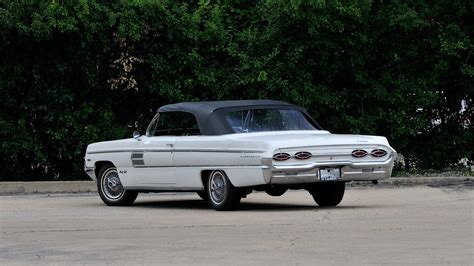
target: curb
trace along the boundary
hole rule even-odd
[[[11,194],[24,194],[47,193],[86,193],[97,192],[96,182],[92,181],[35,181],[33,182],[1,182],[0,191],[0,195]]]
[[[34,182],[0,182],[0,195],[24,194],[49,193],[96,193],[97,191],[96,183],[93,181],[36,181]],[[348,184],[348,188],[354,187],[355,188],[360,187],[389,188],[417,186],[445,187],[456,186],[461,186],[474,187],[474,177],[398,177],[379,181],[378,185],[373,185],[371,181],[365,182],[352,182]]]
[[[390,187],[396,188],[397,187],[427,186],[434,187],[440,187],[461,186],[474,187],[474,177],[397,177],[395,178],[391,178],[379,181],[377,185],[373,185],[372,182],[355,182],[349,183],[351,187],[364,187],[369,186],[385,188]]]

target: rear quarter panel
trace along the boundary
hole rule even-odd
[[[264,151],[262,145],[256,145],[256,143],[240,142],[233,141],[225,135],[223,136],[197,136],[181,137],[177,139],[175,146],[175,151],[173,155],[174,163],[176,167],[176,181],[177,187],[185,188],[188,187],[203,187],[202,176],[203,171],[221,170],[225,172],[233,185],[238,187],[262,184],[263,180],[262,176],[260,154]]]

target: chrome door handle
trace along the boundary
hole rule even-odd
[[[165,144],[169,147],[174,147],[174,144]]]

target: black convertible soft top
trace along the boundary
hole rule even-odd
[[[215,135],[230,134],[234,132],[225,119],[224,115],[229,112],[242,110],[255,109],[286,109],[297,110],[303,113],[308,120],[318,129],[322,128],[310,117],[305,108],[287,103],[282,101],[264,100],[243,100],[221,101],[188,102],[183,102],[174,104],[164,105],[158,109],[158,113],[171,112],[187,112],[194,115],[200,128],[201,134],[204,135]]]

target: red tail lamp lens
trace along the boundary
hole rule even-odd
[[[385,150],[381,149],[374,149],[373,151],[372,149],[371,155],[375,157],[383,157],[388,153]]]
[[[368,155],[367,151],[359,149],[360,150],[355,150],[351,153],[353,157],[360,158],[364,157]]]
[[[290,154],[286,153],[278,153],[273,156],[273,158],[274,160],[279,161],[283,161],[287,160],[291,158]]]
[[[299,160],[303,160],[308,159],[312,157],[312,154],[310,152],[302,151],[301,152],[297,152],[294,157]]]

